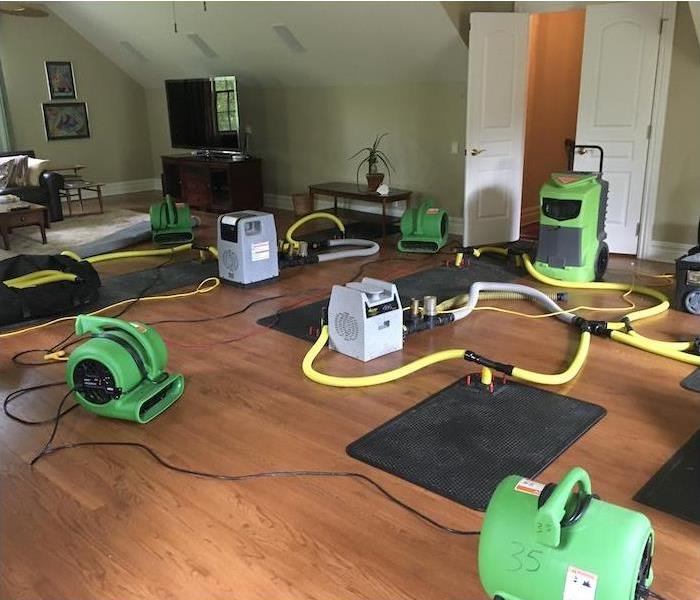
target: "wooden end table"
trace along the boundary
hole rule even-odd
[[[0,232],[4,245],[5,250],[10,250],[9,237],[9,233],[15,228],[27,226],[39,226],[41,233],[42,243],[47,244],[45,229],[49,227],[47,207],[41,205],[23,202],[4,205],[0,205]],[[23,208],[16,209],[19,205]]]
[[[412,191],[392,187],[387,195],[381,195],[376,192],[369,192],[366,185],[359,185],[355,183],[341,182],[330,182],[326,183],[314,184],[309,186],[309,195],[313,203],[316,195],[331,196],[334,200],[334,211],[337,215],[338,202],[338,198],[342,198],[382,204],[382,238],[386,238],[386,213],[387,205],[395,202],[406,201],[406,208],[410,208]]]
[[[101,214],[104,212],[102,196],[102,183],[91,182],[80,179],[65,179],[63,186],[59,191],[61,197],[65,199],[68,207],[69,216],[73,216],[72,207],[72,203],[79,202],[81,209],[81,215],[96,214]],[[84,191],[96,192],[99,206],[99,212],[86,213],[83,202],[85,200],[82,195]]]

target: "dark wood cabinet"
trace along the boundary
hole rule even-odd
[[[190,155],[170,155],[162,157],[162,182],[163,194],[169,194],[197,209],[214,212],[228,212],[247,209],[261,210],[263,205],[261,165],[260,159],[252,158],[241,160],[213,157],[201,157]]]

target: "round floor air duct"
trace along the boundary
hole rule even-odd
[[[497,487],[488,506],[480,537],[479,550],[479,574],[483,586],[490,598],[506,600],[560,600],[565,597],[586,600],[639,600],[645,598],[653,577],[651,566],[654,534],[649,521],[643,514],[602,501],[592,494],[589,475],[579,467],[571,470],[559,484],[542,484],[515,476],[504,479]]]

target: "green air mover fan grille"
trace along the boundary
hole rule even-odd
[[[73,372],[73,378],[74,386],[87,401],[98,405],[102,405],[120,397],[123,391],[117,386],[113,375],[107,367],[100,362],[92,359],[84,359],[77,363]]]

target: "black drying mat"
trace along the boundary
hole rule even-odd
[[[696,370],[681,381],[681,386],[686,389],[692,391],[696,392],[700,392],[700,369],[696,369]]]
[[[176,289],[195,285],[208,277],[218,276],[218,266],[216,262],[201,263],[192,261],[174,263],[170,265],[121,275],[102,279],[102,285],[99,289],[97,301],[81,308],[80,312],[91,312],[121,301],[137,297],[148,287],[145,295],[154,295],[163,293]],[[7,325],[0,326],[0,331],[13,330],[45,321],[47,319],[38,319]]]
[[[468,385],[461,379],[406,411],[349,445],[346,450],[350,456],[473,509],[485,510],[495,488],[504,477],[514,474],[534,478],[575,442],[606,414],[605,408],[569,397],[514,382],[498,385],[493,394],[482,388]]]
[[[466,292],[471,284],[477,281],[487,281],[506,282],[511,281],[521,275],[515,268],[501,260],[486,258],[472,260],[469,268],[457,269],[444,266],[420,271],[395,280],[403,305],[407,305],[411,297],[419,298],[425,295],[437,295],[438,302]],[[324,299],[258,320],[258,324],[266,326],[306,341],[315,337],[309,331],[318,327],[322,309],[328,305],[328,297]]]
[[[688,521],[700,524],[700,431],[697,431],[675,454],[634,496],[634,500]]]
[[[351,239],[377,239],[382,237],[382,226],[381,222],[369,222],[363,221],[349,223],[345,225],[345,237]],[[296,240],[311,242],[319,242],[334,238],[339,234],[338,228],[327,228],[324,229],[294,236]],[[400,232],[399,220],[395,220],[386,222],[386,234],[390,235]]]

